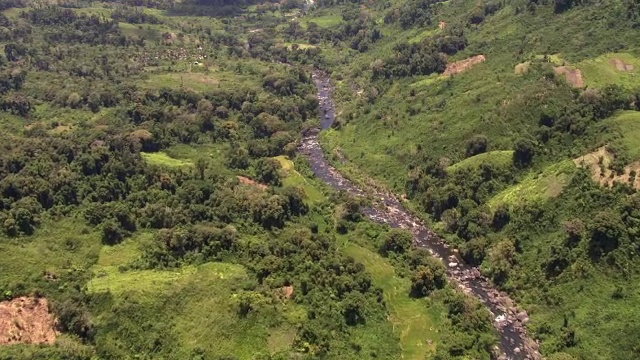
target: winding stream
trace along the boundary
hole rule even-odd
[[[337,190],[342,190],[357,196],[374,195],[374,206],[364,209],[364,214],[374,221],[394,227],[407,229],[414,234],[414,242],[416,246],[427,249],[433,255],[443,260],[446,267],[449,280],[459,285],[462,290],[480,299],[494,315],[494,324],[500,335],[500,358],[517,360],[532,359],[536,360],[541,359],[538,349],[538,344],[527,336],[525,324],[529,320],[526,312],[518,308],[514,301],[506,293],[496,290],[487,279],[481,275],[479,270],[464,263],[457,251],[446,244],[418,218],[406,210],[395,195],[374,189],[362,189],[341,175],[326,159],[318,141],[319,132],[330,127],[335,119],[335,106],[332,96],[333,89],[329,78],[324,72],[316,71],[313,75],[321,111],[321,129],[306,131],[298,151],[308,156],[313,172],[317,177]]]

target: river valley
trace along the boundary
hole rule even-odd
[[[319,133],[332,126],[336,115],[335,104],[331,94],[333,90],[329,76],[317,70],[312,76],[316,85],[321,115],[321,129],[313,129],[305,132],[299,151],[308,157],[315,176],[335,189],[345,191],[356,196],[372,195],[374,199],[372,206],[364,210],[365,215],[375,222],[386,224],[392,227],[407,229],[413,233],[415,246],[427,249],[431,254],[444,262],[449,280],[458,285],[463,291],[480,299],[493,314],[494,324],[500,335],[500,358],[517,360],[532,359],[541,359],[537,343],[527,335],[525,324],[529,321],[527,312],[518,307],[508,294],[498,290],[480,273],[479,269],[465,264],[459,255],[457,250],[449,246],[434,232],[427,227],[421,220],[406,209],[400,199],[393,194],[377,189],[360,187],[346,178],[328,162],[318,140]]]

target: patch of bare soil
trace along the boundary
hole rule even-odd
[[[442,30],[446,28],[447,24],[446,22],[442,21],[440,21],[439,24],[439,28]]]
[[[584,167],[590,169],[592,174],[592,179],[603,186],[612,187],[614,183],[618,183],[627,184],[636,189],[640,189],[640,162],[637,161],[625,167],[621,175],[610,169],[610,165],[614,158],[613,154],[608,151],[604,145],[596,151],[574,159],[574,163],[578,166]]]
[[[249,178],[242,176],[237,176],[238,180],[243,184],[254,186],[260,188],[261,190],[265,190],[269,187],[267,185],[263,184]]]
[[[283,298],[288,299],[290,299],[293,295],[294,291],[294,287],[290,285],[291,286],[285,286],[279,289]]]
[[[582,73],[579,69],[573,69],[569,67],[565,66],[561,66],[559,67],[555,67],[554,70],[557,74],[566,76],[564,77],[570,85],[576,88],[584,88],[585,84]]]
[[[463,60],[448,64],[443,74],[444,76],[450,75],[457,74],[465,71],[473,66],[486,61],[486,57],[483,55],[479,55]]]
[[[43,298],[22,297],[7,301],[0,302],[0,344],[16,344],[20,343],[29,344],[54,344],[57,335],[56,328],[56,321],[52,314],[49,313],[47,300]]]
[[[634,66],[630,64],[627,64],[623,61],[619,59],[615,58],[610,60],[610,63],[619,71],[624,71],[629,72],[634,70]]]

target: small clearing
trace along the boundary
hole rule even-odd
[[[615,173],[609,166],[614,159],[614,155],[607,150],[606,146],[602,146],[593,152],[579,157],[573,160],[577,167],[585,167],[591,170],[593,180],[606,187],[612,187],[614,183],[618,183],[627,184],[636,189],[640,189],[640,177],[637,175],[640,174],[640,161],[637,161],[625,167],[622,174]]]
[[[45,298],[20,297],[9,301],[0,302],[0,344],[54,344],[57,333],[55,329],[56,325],[56,321],[53,315],[49,313],[48,302]]]
[[[247,177],[237,175],[237,179],[243,184],[257,187],[262,190],[266,190],[268,187],[267,185],[260,183]]]
[[[178,167],[186,167],[193,166],[192,162],[188,160],[177,159],[170,156],[164,152],[146,153],[142,152],[141,155],[147,162],[148,164],[158,166],[171,168]]]
[[[629,72],[634,70],[635,69],[634,65],[625,63],[625,62],[620,59],[616,58],[610,59],[610,63],[619,71],[624,71]]]
[[[582,73],[579,69],[572,68],[567,66],[561,66],[559,67],[555,67],[554,70],[558,75],[563,75],[568,83],[572,86],[576,88],[583,88],[585,85],[584,79]]]
[[[446,76],[460,73],[467,70],[475,65],[486,61],[486,57],[483,55],[477,55],[467,59],[448,64],[443,74]]]

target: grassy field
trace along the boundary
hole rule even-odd
[[[622,135],[622,140],[632,161],[640,160],[640,112],[631,111],[627,111],[621,113],[609,120],[619,128]]]
[[[530,202],[543,201],[549,198],[559,195],[570,178],[571,174],[576,170],[575,164],[570,160],[566,160],[559,163],[548,166],[540,172],[530,174],[517,184],[507,188],[496,195],[488,201],[488,205],[493,208],[503,204],[509,206],[519,204],[523,202]]]
[[[44,280],[45,272],[58,277],[68,272],[82,272],[90,268],[98,259],[101,247],[100,238],[94,229],[88,228],[82,225],[82,221],[74,218],[63,218],[61,219],[44,219],[42,224],[33,236],[14,239],[0,238],[0,253],[4,254],[0,266],[0,284],[10,284],[21,283],[26,284],[28,279],[38,282]]]
[[[302,23],[307,27],[309,22],[315,22],[318,26],[326,28],[335,26],[341,23],[343,20],[341,15],[325,15],[309,18],[305,18]]]
[[[197,72],[181,72],[177,73],[171,73],[154,75],[150,76],[148,80],[145,81],[143,85],[148,88],[156,88],[169,87],[173,88],[180,87],[198,92],[202,92],[219,86],[220,80],[216,77],[210,74],[206,74]]]
[[[325,195],[308,180],[297,171],[295,170],[293,162],[284,155],[275,158],[281,163],[284,175],[283,186],[298,186],[303,188],[308,200],[311,202],[320,202],[326,199]]]
[[[583,61],[575,65],[583,72],[585,82],[588,87],[597,88],[601,88],[610,84],[615,84],[629,87],[636,86],[640,83],[640,58],[628,53],[609,53],[592,59]],[[619,70],[613,62],[617,60],[626,65],[632,65],[628,70]]]
[[[428,301],[423,299],[413,299],[408,296],[410,284],[408,279],[404,279],[397,276],[392,265],[378,254],[352,243],[347,243],[344,250],[347,255],[351,256],[357,261],[365,265],[367,271],[373,278],[375,285],[381,287],[390,312],[390,320],[393,324],[395,332],[400,336],[403,359],[425,359],[434,353],[436,344],[439,336],[437,326],[442,323],[440,316],[442,310],[430,305]]]
[[[140,248],[148,245],[153,234],[143,233],[118,245],[102,248],[97,264],[92,268],[94,276],[87,286],[91,294],[109,294],[113,299],[113,303],[106,311],[98,315],[99,324],[106,329],[98,335],[98,342],[123,341],[122,332],[131,324],[131,330],[138,331],[137,325],[121,317],[116,309],[134,311],[139,315],[137,320],[154,324],[164,324],[169,328],[153,326],[145,336],[171,336],[176,345],[167,356],[171,358],[183,358],[196,349],[206,354],[232,354],[240,359],[252,359],[256,353],[276,353],[290,348],[296,333],[296,325],[304,320],[307,312],[301,307],[292,303],[277,303],[270,307],[265,307],[246,318],[238,318],[235,309],[241,289],[238,285],[249,278],[243,266],[227,263],[208,263],[201,265],[190,265],[168,270],[131,270],[123,271],[119,268],[136,259],[141,252]],[[255,294],[265,304],[269,302],[263,295]],[[161,329],[170,333],[164,335],[154,334]],[[118,324],[117,329],[112,328],[114,323]]]
[[[232,175],[233,173],[224,164],[224,157],[226,153],[226,146],[222,144],[194,145],[178,144],[170,147],[161,152],[149,153],[141,153],[148,163],[152,165],[170,167],[192,167],[197,158],[204,157],[208,162],[208,171],[222,175]]]
[[[492,151],[476,155],[465,159],[448,167],[447,170],[450,172],[454,172],[461,169],[472,168],[476,168],[483,163],[489,163],[496,166],[501,167],[506,167],[512,164],[513,152],[512,150],[503,150],[501,151]]]
[[[191,161],[178,159],[171,157],[165,152],[157,152],[153,153],[140,153],[150,165],[169,167],[190,167],[194,165]]]

